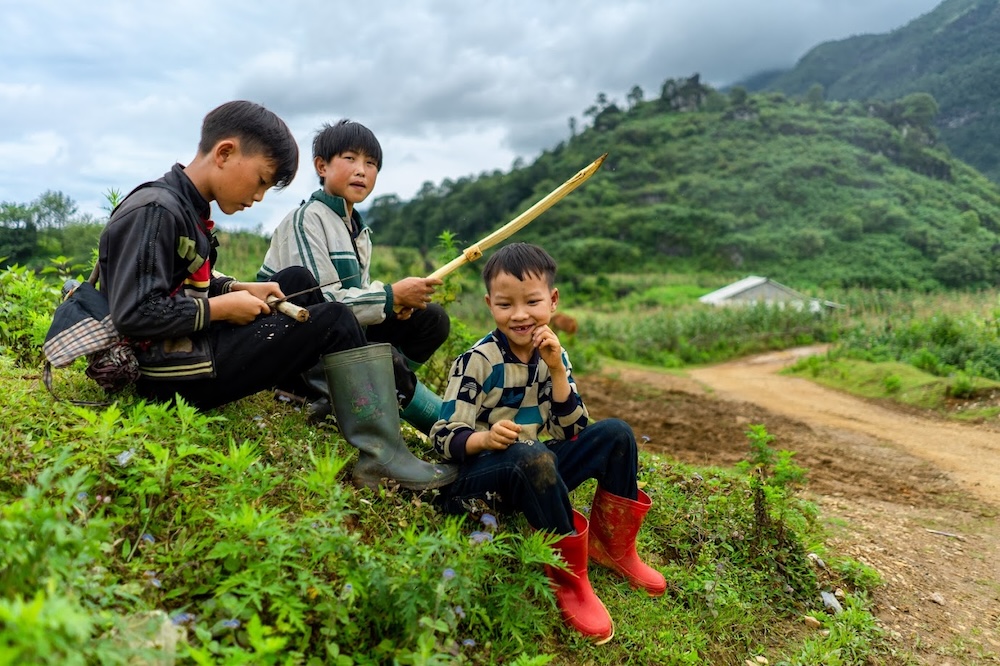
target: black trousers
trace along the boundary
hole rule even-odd
[[[214,321],[204,334],[210,336],[216,371],[215,378],[186,380],[152,380],[142,377],[137,384],[137,392],[148,399],[169,402],[177,393],[191,404],[201,409],[213,408],[279,385],[300,381],[300,375],[318,362],[322,355],[355,348],[367,344],[364,331],[349,308],[338,303],[324,301],[321,292],[317,290],[291,299],[292,303],[309,309],[309,319],[303,323],[277,312],[259,317],[246,326]],[[310,272],[303,267],[291,267],[275,274],[271,280],[278,283],[285,295],[318,285]]]
[[[382,323],[366,326],[366,337],[370,343],[389,343],[411,361],[420,364],[424,364],[446,340],[450,332],[450,319],[443,307],[435,303],[430,303],[424,310],[416,309],[409,318],[404,320],[388,319]]]

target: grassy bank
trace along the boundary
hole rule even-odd
[[[522,519],[477,513],[459,518],[446,516],[435,507],[434,494],[354,489],[346,472],[355,454],[333,427],[309,427],[295,407],[263,393],[210,413],[146,403],[126,393],[108,407],[82,407],[56,401],[39,385],[40,346],[58,291],[26,271],[0,274],[6,312],[1,338],[0,387],[8,401],[0,449],[0,591],[0,663],[76,664],[125,663],[141,655],[174,654],[180,663],[345,664],[741,663],[759,656],[779,664],[904,663],[890,651],[866,606],[869,592],[879,583],[875,571],[829,550],[816,508],[798,495],[803,473],[760,426],[748,429],[747,462],[734,469],[696,468],[642,452],[639,478],[655,503],[640,534],[639,549],[668,578],[667,594],[651,600],[595,566],[593,584],[617,623],[616,639],[599,649],[564,630],[541,567],[557,563],[544,535],[529,530]],[[56,372],[56,391],[82,400],[104,397],[77,367]],[[573,504],[586,511],[594,490],[592,482],[574,491]],[[825,606],[820,593],[840,591],[841,613]],[[426,453],[426,442],[407,430],[412,448]],[[817,568],[812,553],[827,563]]]

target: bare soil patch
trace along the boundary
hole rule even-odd
[[[584,397],[594,418],[621,417],[631,424],[643,447],[689,464],[730,466],[748,455],[747,425],[761,422],[775,438],[774,447],[796,452],[795,461],[808,470],[807,495],[819,504],[832,532],[831,547],[879,570],[885,584],[875,593],[875,612],[903,656],[889,663],[947,664],[1000,664],[1000,455],[1000,431],[995,424],[962,424],[845,395],[805,380],[779,375],[778,371],[802,355],[822,351],[818,348],[802,348],[694,370],[682,377],[654,370],[614,366],[579,378]]]

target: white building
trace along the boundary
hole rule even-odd
[[[698,298],[700,302],[715,306],[736,306],[762,303],[782,307],[788,306],[800,309],[807,307],[812,312],[819,312],[825,309],[840,308],[845,307],[832,302],[806,296],[786,286],[765,277],[750,276]]]

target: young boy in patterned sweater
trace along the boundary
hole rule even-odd
[[[441,499],[447,511],[460,514],[475,499],[503,512],[523,512],[532,527],[564,536],[555,545],[568,569],[547,568],[559,609],[568,625],[600,644],[612,638],[615,629],[607,611],[591,587],[587,573],[588,556],[655,596],[665,592],[664,576],[640,560],[635,549],[636,534],[651,504],[649,496],[637,487],[637,447],[632,429],[622,420],[610,419],[589,423],[589,415],[577,389],[568,355],[548,324],[560,298],[555,283],[556,263],[541,247],[518,242],[499,249],[484,266],[483,277],[487,291],[485,299],[498,327],[454,362],[439,421],[430,430],[437,452],[460,465],[458,480],[442,489]],[[599,487],[592,503],[590,522],[571,506],[569,493],[587,479],[597,479]],[[538,440],[546,432],[552,439]]]

